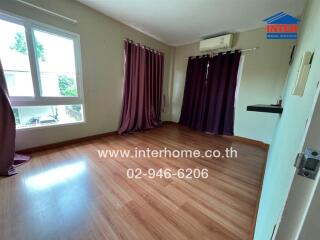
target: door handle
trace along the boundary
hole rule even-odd
[[[298,171],[298,175],[314,180],[316,177],[320,167],[320,151],[313,150],[309,148],[308,148],[303,152],[305,153],[298,153],[297,157],[296,158],[294,166],[296,167]]]

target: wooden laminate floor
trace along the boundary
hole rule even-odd
[[[254,218],[266,156],[266,150],[236,140],[200,133],[171,124],[154,130],[122,136],[112,135],[99,139],[33,154],[32,161],[18,168],[20,174],[7,178],[0,178],[0,240],[12,240],[86,239],[179,239],[208,239],[212,240],[227,239],[248,239]],[[127,158],[115,157],[104,159],[98,157],[97,149],[132,149],[136,147],[140,148],[161,149],[165,147],[169,149],[218,149],[222,150],[226,147],[232,147],[238,151],[238,158],[227,159],[189,158],[151,158]],[[140,168],[145,172],[150,168],[158,169],[167,168],[176,171],[181,168],[207,168],[210,176],[206,179],[180,179],[176,176],[169,179],[159,178],[149,179],[146,175],[141,179],[128,179],[126,173],[128,168]]]

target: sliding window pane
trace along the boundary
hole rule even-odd
[[[45,126],[67,124],[81,122],[84,120],[83,115],[83,109],[81,104],[77,105],[68,105],[46,106],[14,107],[13,110],[15,117],[16,125],[17,129],[26,128],[38,127]]]
[[[0,57],[3,67],[6,81],[10,97],[11,96],[34,96],[33,86],[28,51],[27,43],[24,26],[6,21],[0,19]]]
[[[59,36],[49,33],[37,30],[34,30],[34,33],[36,45],[36,52],[40,75],[41,95],[51,97],[77,97],[78,95],[76,77],[76,69],[74,47],[74,42],[72,39]]]

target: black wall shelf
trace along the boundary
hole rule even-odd
[[[269,113],[273,113],[282,114],[283,110],[282,106],[268,105],[260,104],[256,104],[258,105],[253,105],[247,106],[247,111],[264,112]]]

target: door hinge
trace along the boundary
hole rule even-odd
[[[303,160],[304,156],[304,154],[302,153],[298,153],[294,164],[294,167],[299,168],[300,165],[302,160]]]
[[[277,224],[275,224],[273,228],[272,234],[270,238],[270,240],[273,240],[273,238]]]
[[[310,65],[312,65],[313,60],[314,56],[314,52],[313,52],[310,59],[309,64]]]
[[[305,130],[307,128],[309,119],[308,117],[306,120],[305,126]]]

